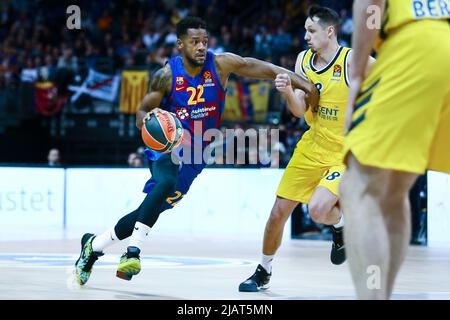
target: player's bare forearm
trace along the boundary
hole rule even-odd
[[[354,31],[352,36],[353,58],[352,68],[350,70],[350,78],[355,79],[359,79],[361,80],[365,78],[367,64],[372,47],[372,45],[379,30],[375,28],[369,29],[367,22],[371,13],[367,13],[368,6],[375,5],[380,8],[384,8],[384,0],[360,0],[353,3],[353,19]]]
[[[216,55],[216,59],[218,64],[225,74],[233,73],[237,75],[254,79],[274,80],[278,74],[285,73],[289,75],[293,87],[301,90],[306,93],[306,98],[309,104],[314,107],[318,104],[318,92],[314,85],[293,72],[284,68],[280,67],[268,62],[248,57],[244,58],[240,56],[230,53],[223,53],[225,54]]]
[[[143,122],[143,120],[147,114],[147,113],[160,106],[162,100],[166,94],[166,93],[170,92],[172,77],[170,67],[166,66],[167,67],[162,68],[155,72],[151,80],[150,85],[150,91],[144,98],[136,114],[136,126],[141,129]]]
[[[293,90],[289,90],[284,94],[287,104],[287,106],[290,111],[295,117],[299,118],[303,116],[307,109],[304,92],[300,90],[295,90],[295,93]]]
[[[245,65],[240,68],[235,73],[241,76],[257,79],[266,79],[271,80],[275,79],[276,75],[282,73],[288,74],[291,79],[292,87],[303,90],[306,93],[311,93],[312,90],[314,90],[314,86],[310,82],[306,81],[298,75],[293,72],[289,70],[275,65],[271,63],[256,59],[252,58],[243,58],[245,61]]]

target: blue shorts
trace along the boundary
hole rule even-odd
[[[161,208],[162,211],[173,208],[184,196],[188,191],[193,182],[198,175],[205,168],[205,164],[196,165],[192,164],[188,164],[180,163],[179,173],[177,179],[175,190],[174,194],[166,199],[165,204]],[[166,154],[158,153],[147,148],[144,153],[148,159],[149,163],[150,172],[152,172],[152,163],[161,160],[166,159],[172,155]],[[144,193],[151,193],[157,182],[154,180],[153,175],[146,183],[143,190]]]

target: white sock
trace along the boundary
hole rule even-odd
[[[274,256],[275,255],[264,255],[263,253],[260,265],[269,273],[271,273],[272,269],[272,263]]]
[[[103,252],[104,249],[109,246],[113,244],[118,242],[119,240],[116,235],[113,226],[113,228],[110,229],[101,234],[96,236],[93,241],[92,244],[93,251],[98,252]]]
[[[143,244],[151,229],[150,227],[140,222],[136,222],[134,228],[133,232],[130,239],[129,246],[137,247],[137,248],[141,249]]]
[[[338,223],[333,225],[335,228],[339,228],[344,226],[344,218],[343,214],[342,214]]]

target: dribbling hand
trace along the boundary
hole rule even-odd
[[[158,113],[165,111],[160,108],[153,108],[149,113],[148,111],[143,119],[143,122],[147,121],[148,120],[149,120],[152,115],[156,115]]]

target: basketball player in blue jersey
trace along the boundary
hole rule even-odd
[[[278,74],[287,73],[291,79],[292,85],[305,93],[309,106],[313,108],[318,104],[318,92],[314,85],[292,72],[269,63],[251,58],[244,58],[231,53],[215,54],[208,51],[208,35],[205,22],[196,17],[188,17],[177,23],[177,45],[181,54],[170,59],[166,65],[156,72],[151,80],[150,91],[145,97],[136,116],[136,125],[140,130],[145,119],[160,111],[160,107],[176,114],[185,129],[194,137],[194,127],[200,125],[201,133],[211,128],[219,128],[228,78],[231,73],[248,78],[274,80]],[[151,179],[145,184],[144,191],[147,195],[140,206],[134,211],[121,218],[114,227],[97,236],[88,233],[83,236],[81,242],[81,254],[75,265],[74,276],[79,284],[83,285],[88,281],[94,263],[101,256],[106,247],[121,240],[130,238],[126,253],[122,254],[116,275],[120,278],[128,280],[141,271],[140,254],[142,245],[161,212],[170,209],[182,199],[189,189],[193,181],[206,165],[203,161],[199,163],[172,161],[172,155],[160,153],[147,149],[145,153],[150,163]],[[203,142],[201,148],[206,147]]]

